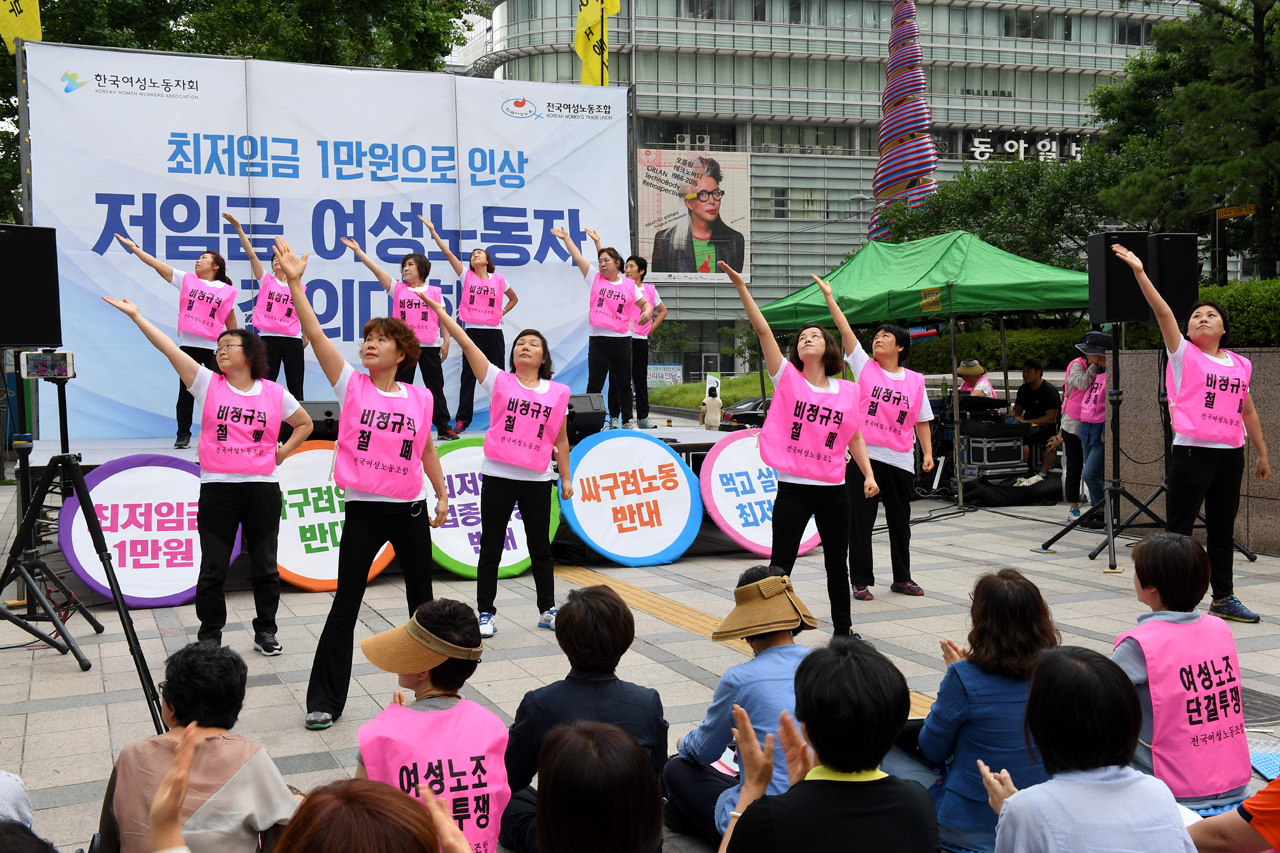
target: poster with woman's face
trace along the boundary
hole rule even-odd
[[[748,153],[642,149],[638,153],[638,201],[640,254],[649,261],[648,282],[696,281],[710,275],[725,280],[717,265],[722,261],[749,279],[750,235],[749,163]]]

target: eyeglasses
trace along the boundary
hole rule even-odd
[[[717,189],[712,191],[702,190],[692,193],[686,194],[682,197],[686,200],[691,200],[696,199],[703,202],[706,202],[711,199],[720,200],[724,197],[725,191],[721,189]]]
[[[218,355],[232,348],[243,348],[243,344],[228,344],[217,347],[216,352]]]

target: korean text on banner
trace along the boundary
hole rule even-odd
[[[608,51],[607,18],[620,12],[620,0],[580,0],[573,48],[583,64],[582,84],[587,85],[607,86],[609,82],[608,69]]]

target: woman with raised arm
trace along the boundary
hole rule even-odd
[[[341,411],[332,478],[345,492],[345,518],[338,558],[337,590],[316,650],[308,688],[306,728],[329,729],[344,710],[351,670],[354,630],[372,562],[386,543],[390,541],[403,572],[409,615],[432,597],[431,529],[445,521],[448,500],[438,455],[430,436],[431,392],[395,379],[404,362],[412,366],[419,353],[418,339],[408,325],[396,318],[373,318],[364,325],[361,355],[367,374],[358,372],[344,360],[333,342],[324,334],[303,290],[301,279],[306,256],[299,260],[284,238],[276,238],[276,252],[294,298],[303,330],[313,342],[314,354],[334,390]],[[424,470],[437,497],[433,516],[423,481]]]
[[[1220,347],[1229,341],[1229,322],[1215,301],[1201,301],[1192,308],[1184,339],[1176,317],[1144,271],[1142,260],[1120,244],[1111,246],[1116,255],[1132,268],[1139,285],[1158,322],[1169,359],[1166,375],[1175,436],[1168,467],[1167,530],[1189,536],[1203,504],[1211,580],[1212,601],[1209,612],[1222,618],[1253,623],[1261,618],[1238,600],[1233,589],[1234,528],[1245,464],[1244,444],[1247,437],[1257,453],[1255,475],[1261,482],[1269,478],[1270,468],[1260,421],[1250,393],[1252,363],[1244,357]]]
[[[808,520],[814,518],[822,543],[834,632],[838,636],[852,633],[848,554],[849,495],[845,485],[847,457],[862,471],[864,492],[869,498],[879,491],[861,433],[861,418],[856,415],[860,390],[851,382],[836,378],[841,370],[840,350],[831,334],[818,324],[805,324],[793,338],[790,355],[785,360],[770,327],[755,303],[741,275],[722,261],[719,266],[735,286],[758,338],[775,392],[758,439],[762,460],[779,472],[773,515],[771,563],[791,574]],[[830,285],[813,276],[828,292]]]
[[[598,267],[592,265],[582,254],[577,244],[564,228],[553,228],[549,233],[561,239],[574,262],[590,285],[588,315],[589,326],[588,371],[587,394],[600,393],[607,379],[617,391],[619,414],[616,420],[611,412],[604,429],[622,426],[633,430],[638,426],[632,415],[633,407],[630,329],[633,317],[633,305],[640,312],[636,322],[642,326],[648,325],[653,315],[653,307],[644,296],[642,287],[636,282],[622,276],[623,258],[614,247],[603,247],[597,254]]]
[[[472,251],[466,268],[451,250],[448,243],[439,236],[432,220],[419,215],[456,274],[462,278],[458,307],[458,317],[462,326],[485,355],[486,363],[501,363],[505,353],[505,341],[502,330],[502,318],[515,307],[519,299],[514,289],[508,285],[504,275],[496,273],[492,258],[485,249],[477,248]],[[463,360],[455,429],[460,435],[470,425],[474,414],[474,395],[477,378],[469,358]],[[440,303],[439,295],[432,298]]]
[[[859,416],[863,418],[863,430],[872,469],[881,488],[880,495],[866,495],[860,484],[861,471],[852,464],[848,468],[850,515],[850,570],[855,600],[873,600],[869,587],[874,584],[872,533],[882,496],[890,542],[893,581],[890,591],[913,596],[924,595],[922,588],[912,580],[910,569],[910,503],[915,474],[914,441],[919,439],[923,455],[923,471],[933,471],[931,427],[932,410],[926,397],[923,374],[902,367],[911,343],[909,330],[886,322],[877,328],[872,345],[873,357],[866,354],[827,285],[823,290],[831,315],[841,333],[844,354],[860,390]]]
[[[304,400],[304,350],[308,342],[302,331],[288,286],[278,280],[279,266],[273,251],[271,272],[266,272],[256,252],[239,221],[230,212],[221,214],[235,229],[251,265],[252,274],[259,287],[252,315],[252,322],[266,346],[267,376],[273,382],[277,380],[283,363],[286,387],[297,400]]]
[[[116,233],[116,239],[127,249],[180,291],[178,322],[178,347],[199,365],[208,368],[215,364],[215,353],[221,331],[237,329],[234,308],[237,292],[226,272],[226,261],[219,253],[212,251],[201,253],[192,273],[184,273],[144,251],[128,238]],[[194,399],[184,383],[180,383],[176,407],[177,435],[174,447],[181,450],[190,446]]]
[[[569,386],[551,380],[554,369],[547,339],[534,328],[519,332],[509,356],[510,373],[488,360],[488,356],[448,314],[440,302],[428,299],[427,304],[458,342],[479,383],[491,399],[490,422],[483,445],[481,500],[482,529],[477,571],[477,606],[481,636],[486,639],[497,633],[495,596],[506,531],[518,502],[531,560],[539,618],[538,627],[555,629],[554,566],[549,535],[553,483],[558,474],[549,467],[554,452],[563,500],[570,500],[573,494],[566,418],[570,392]]]
[[[416,363],[421,369],[424,385],[431,395],[433,404],[431,419],[440,440],[454,440],[459,437],[452,427],[444,391],[442,363],[448,356],[449,336],[440,329],[436,315],[422,305],[418,297],[427,296],[439,300],[443,294],[439,287],[428,283],[431,263],[422,253],[405,254],[400,263],[401,280],[396,280],[363,251],[355,240],[343,236],[340,240],[369,269],[392,299],[393,308],[391,316],[409,326],[418,341],[420,353]],[[404,360],[395,375],[396,381],[405,385],[413,385],[414,362]]]
[[[202,415],[198,454],[201,471],[198,516],[201,556],[195,601],[196,614],[200,621],[198,640],[220,644],[227,615],[223,587],[240,527],[249,553],[256,614],[253,623],[255,648],[268,657],[280,654],[276,620],[280,591],[276,552],[282,496],[275,467],[307,438],[313,428],[311,418],[289,391],[266,378],[266,347],[254,333],[237,329],[224,331],[217,340],[216,361],[212,369],[199,363],[139,313],[138,307],[126,299],[102,298],[132,319],[150,342],[168,358]],[[277,444],[282,422],[294,429],[287,443]]]

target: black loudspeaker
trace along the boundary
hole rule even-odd
[[[602,429],[607,415],[603,393],[570,395],[566,419],[568,439],[571,445],[576,444],[588,436],[598,432]]]
[[[1090,323],[1095,324],[1126,321],[1148,322],[1151,317],[1150,309],[1140,290],[1130,267],[1114,255],[1111,246],[1118,243],[1131,251],[1141,259],[1145,268],[1147,261],[1148,233],[1136,232],[1108,232],[1090,235],[1087,249]]]
[[[1193,233],[1164,233],[1149,235],[1148,240],[1148,252],[1145,268],[1157,290],[1170,307],[1180,327],[1184,327],[1191,312],[1191,307],[1199,300],[1199,275],[1201,266],[1198,255],[1197,235]],[[1148,322],[1155,323],[1154,314],[1149,312]]]
[[[317,440],[336,441],[338,437],[338,429],[339,407],[336,401],[300,401],[303,408],[311,416],[314,426],[308,440]]]
[[[5,299],[4,310],[0,312],[0,347],[45,347],[60,348],[62,344],[57,256],[55,229],[0,223],[0,269],[3,273]]]

